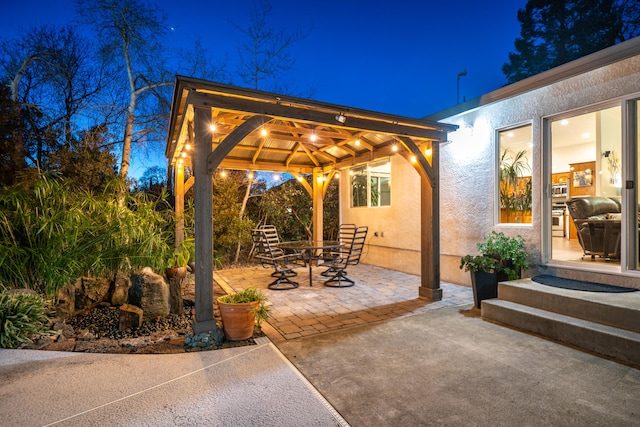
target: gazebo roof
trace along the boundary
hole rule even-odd
[[[446,142],[447,133],[455,130],[457,126],[421,119],[416,119],[380,113],[254,90],[246,89],[177,75],[173,98],[169,131],[165,153],[171,165],[181,160],[187,167],[192,162],[186,145],[192,140],[194,108],[206,108],[211,110],[212,138],[213,151],[236,129],[250,119],[260,117],[262,123],[233,147],[217,167],[229,169],[276,171],[297,174],[307,174],[318,168],[324,171],[335,170],[390,155],[398,151],[402,151],[403,139],[409,137],[418,148],[427,143],[429,147],[432,141]]]

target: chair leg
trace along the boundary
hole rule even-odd
[[[337,270],[335,275],[331,277],[331,278],[324,282],[324,285],[330,287],[349,287],[354,286],[355,282],[347,277],[345,270]]]
[[[322,276],[327,277],[331,277],[335,274],[337,270],[334,268],[331,267],[326,270],[320,273]]]
[[[278,270],[271,274],[277,279],[268,285],[268,288],[274,290],[286,290],[298,288],[299,284],[289,278],[294,276],[290,273],[296,273],[290,270]]]
[[[292,270],[291,271],[287,271],[283,272],[274,271],[271,275],[273,277],[274,277],[278,278],[283,276],[284,275],[286,277],[292,277],[297,276],[297,272],[296,272]]]

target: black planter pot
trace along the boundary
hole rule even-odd
[[[498,277],[497,273],[490,273],[482,271],[471,272],[474,301],[476,308],[481,308],[481,301],[486,299],[497,298],[497,291]]]

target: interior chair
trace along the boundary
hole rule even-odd
[[[254,247],[253,257],[259,260],[261,264],[264,268],[273,268],[274,272],[270,275],[276,279],[268,285],[268,289],[279,290],[293,289],[298,287],[298,283],[290,279],[297,274],[293,269],[303,266],[300,262],[300,258],[299,254],[286,254],[282,249],[278,247],[279,239],[275,227],[271,226],[263,226],[252,231],[252,236]]]
[[[348,244],[343,245],[343,250],[336,253],[333,259],[324,263],[323,266],[328,267],[328,271],[329,279],[324,282],[325,286],[334,287],[348,287],[352,286],[356,283],[346,275],[348,266],[358,264],[362,255],[365,241],[368,230],[368,226],[358,226],[353,232],[353,237]]]
[[[320,264],[320,267],[328,266],[329,268],[321,273],[322,276],[329,277],[333,276],[336,270],[331,265],[335,260],[337,258],[341,258],[347,256],[355,234],[357,227],[355,224],[340,224],[339,227],[337,239],[343,246],[336,250],[329,251],[323,254],[324,263]]]
[[[620,235],[621,229],[620,216],[620,202],[613,198],[595,196],[574,197],[565,202],[577,231],[579,242],[584,252],[583,257],[589,256],[593,259],[598,256],[608,259],[620,259]]]

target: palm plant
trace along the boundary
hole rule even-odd
[[[530,169],[527,157],[527,150],[521,150],[514,154],[509,149],[505,149],[500,158],[500,177],[499,196],[501,209],[505,209],[507,216],[507,222],[511,222],[512,216],[515,212],[530,210],[531,204],[531,180],[524,178],[525,173],[530,173]]]

